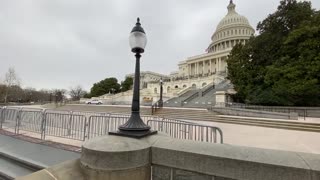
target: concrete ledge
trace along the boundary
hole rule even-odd
[[[45,169],[29,175],[27,176],[15,178],[18,180],[66,180],[84,180],[86,179],[80,167],[80,163],[78,158],[78,160],[74,160],[68,161],[65,162],[49,168]]]
[[[209,175],[233,179],[242,180],[314,180],[315,177],[319,177],[320,167],[320,155],[281,151],[226,145],[204,143],[166,138],[157,141],[152,147],[152,164],[178,169]]]
[[[150,144],[146,140],[142,140],[138,139],[112,135],[105,135],[107,136],[98,137],[88,141],[82,146],[82,155],[80,160],[82,169],[87,179],[88,180],[149,180],[151,176]]]
[[[83,166],[86,166],[92,169],[109,170],[122,170],[134,168],[144,166],[150,163],[150,145],[144,141],[141,141],[137,139],[117,136],[111,136],[107,135],[107,136],[98,137],[84,143],[82,147],[81,162]]]
[[[1,166],[0,171],[1,176],[7,175],[13,178],[31,173],[35,171],[49,167],[63,162],[67,160],[79,158],[81,154],[77,153],[59,149],[52,147],[40,144],[32,143],[8,136],[0,135],[0,157],[1,161],[0,166]]]
[[[150,165],[152,165],[152,180],[159,180],[181,179],[186,180],[291,180],[320,180],[320,155],[294,152],[262,149],[221,144],[215,144],[184,140],[170,138],[160,133],[160,134],[140,139],[127,138],[116,136],[106,136],[97,138],[89,141],[83,146],[90,151],[84,150],[84,154],[89,153],[89,156],[83,154],[80,160],[70,161],[36,173],[21,179],[29,180],[30,179],[36,180],[40,179],[47,180],[54,178],[64,180],[76,179],[99,180],[149,180],[151,175],[151,170]],[[126,156],[131,151],[138,153],[136,154],[131,154],[132,157]],[[107,158],[103,157],[106,152]]]

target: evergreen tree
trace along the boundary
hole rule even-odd
[[[260,33],[257,37],[252,37],[246,45],[238,45],[234,47],[227,61],[229,70],[228,77],[234,85],[236,91],[238,92],[236,97],[242,101],[250,104],[273,105],[297,105],[301,106],[314,105],[320,105],[320,22],[319,12],[312,9],[310,2],[298,2],[295,0],[282,0],[276,12],[270,15],[264,20],[258,24],[257,29]]]

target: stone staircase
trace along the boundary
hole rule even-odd
[[[203,121],[207,121],[223,123],[243,125],[252,126],[256,126],[272,128],[303,131],[320,132],[320,123],[308,123],[295,120],[286,120],[268,119],[262,118],[246,117],[230,116],[220,115],[217,113],[211,112],[205,109],[185,108],[174,108],[170,109],[168,108],[164,108],[157,111],[154,115],[157,116],[167,118],[186,120]]]
[[[72,111],[79,111],[98,112],[102,112],[113,113],[117,113],[130,114],[131,112],[131,105],[127,106],[123,106],[109,105],[111,106],[105,105],[67,105],[60,107],[54,109],[56,110],[60,110],[65,111],[63,110]],[[140,107],[140,113],[144,115],[151,115],[151,107],[142,107],[144,106]]]
[[[216,89],[212,88],[207,91],[206,91],[204,95],[198,97],[193,99],[190,101],[186,103],[184,103],[184,107],[192,107],[203,108],[207,108],[215,104],[215,95]]]
[[[168,118],[178,119],[193,120],[197,120],[201,121],[205,120],[209,121],[215,118],[216,115],[218,115],[218,113],[207,111],[209,110],[204,109],[178,108],[163,108],[159,110],[154,114],[156,116]]]
[[[167,107],[181,107],[182,101],[183,101],[193,95],[199,91],[200,90],[192,89],[190,90],[189,90],[178,97],[175,97],[170,99],[165,102],[164,101],[164,106]]]
[[[311,123],[303,122],[295,120],[286,120],[268,119],[251,117],[247,117],[231,116],[221,115],[215,112],[208,111],[207,109],[185,108],[163,108],[157,110],[153,115],[155,116],[176,119],[186,120],[203,121],[207,121],[223,123],[243,125],[255,126],[275,128],[304,131],[319,132],[320,134],[320,123]],[[131,111],[131,107],[127,106],[101,106],[79,105],[67,105],[57,108],[56,110],[88,111],[116,113],[122,113],[129,114]],[[141,114],[146,115],[151,115],[151,107],[140,107]]]

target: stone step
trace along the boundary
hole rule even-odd
[[[276,128],[305,131],[320,132],[320,123],[307,123],[291,121],[279,120],[266,119],[252,118],[245,118],[229,117],[217,116],[217,114],[211,112],[198,110],[188,109],[161,109],[160,111],[156,112],[156,116],[175,119],[189,120],[200,121],[206,121],[226,123],[235,124],[266,127]]]
[[[210,118],[193,117],[189,117],[185,116],[186,117],[180,116],[162,116],[166,118],[182,119],[186,120],[203,121],[219,122],[224,123],[237,124],[255,126],[267,127],[284,129],[297,130],[305,131],[320,132],[320,124],[318,123],[304,123],[294,122],[290,121],[290,122],[271,120],[266,120],[252,119],[238,118],[224,117],[214,116]]]

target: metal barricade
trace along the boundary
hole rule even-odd
[[[11,108],[5,107],[2,111],[2,119],[1,128],[3,128],[14,131],[14,133],[17,133],[18,131],[18,125],[19,113],[21,109],[22,108]]]
[[[107,134],[109,131],[109,124],[110,114],[106,116],[91,116],[89,117],[87,133],[86,137],[89,139],[97,136],[101,136]]]
[[[217,127],[212,126],[208,126],[192,123],[188,123],[184,121],[177,122],[180,120],[171,121],[167,120],[168,121],[158,120],[150,120],[146,123],[154,130],[157,130],[168,134],[172,137],[174,138],[191,140],[204,142],[217,143],[219,138],[221,145],[223,142],[223,134],[221,129]]]
[[[119,126],[124,124],[129,120],[130,116],[131,115],[125,114],[112,114],[110,115],[109,124],[108,130],[109,132],[112,131],[117,131]]]
[[[45,114],[44,129],[44,140],[46,135],[60,137],[71,139],[80,140],[85,140],[86,131],[87,119],[84,115],[77,115],[70,113],[60,113],[46,112]]]
[[[19,114],[17,122],[18,122],[17,127],[17,132],[15,133],[19,134],[20,132],[20,130],[32,132],[36,133],[40,133],[42,136],[43,127],[42,129],[43,121],[43,110],[36,110],[38,109],[33,110],[21,109],[19,112]]]
[[[98,136],[106,135],[108,132],[113,131],[117,131],[119,126],[126,123],[130,116],[129,114],[110,114],[106,115],[95,115],[89,116],[88,126],[87,133],[87,139],[92,138]],[[150,120],[155,120],[155,117],[151,116],[147,116],[141,115],[141,119],[146,123]]]
[[[0,117],[1,127],[12,130],[18,135],[20,130],[32,132],[41,134],[41,139],[45,139],[45,136],[53,136],[84,141],[87,138],[91,138],[104,135],[111,131],[117,131],[119,126],[126,123],[130,116],[130,114],[110,114],[106,113],[84,112],[60,111],[33,109],[12,108],[2,107],[0,110]],[[219,136],[220,140],[220,143],[223,143],[223,136],[222,131],[218,127],[201,125],[196,123],[182,120],[163,118],[153,116],[141,115],[141,119],[147,124],[151,126],[152,129],[167,133],[171,136],[175,138],[217,143]]]

